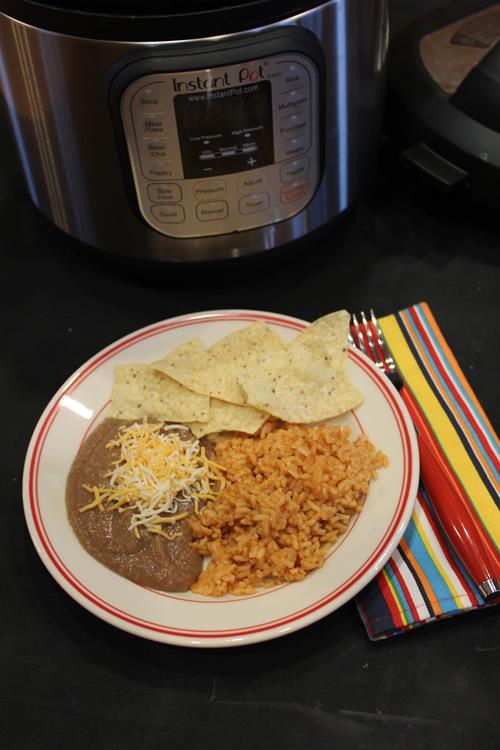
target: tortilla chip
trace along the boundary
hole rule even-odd
[[[109,416],[125,419],[134,419],[147,416],[171,422],[189,423],[194,422],[206,422],[209,418],[209,398],[189,390],[168,376],[155,370],[151,365],[143,364],[125,364],[116,366],[112,395],[112,402]]]
[[[348,370],[347,343],[350,315],[345,311],[340,311],[320,319],[296,336],[289,346],[285,363],[272,359],[262,363],[258,370],[239,374],[239,381],[247,396],[248,403],[288,422],[303,423],[317,422],[340,415],[358,406],[363,400],[361,393],[350,381]]]
[[[192,432],[198,438],[209,433],[217,433],[225,431],[234,431],[254,434],[268,418],[269,414],[249,406],[245,406],[233,404],[212,398],[210,401],[210,416],[208,422],[194,422],[189,425]]]
[[[277,357],[286,352],[286,346],[282,339],[263,322],[256,322],[223,338],[205,352],[199,339],[192,339],[176,348],[162,359],[154,363],[154,367],[195,392],[235,404],[243,405],[247,398],[238,381],[239,373],[258,369],[261,362]]]

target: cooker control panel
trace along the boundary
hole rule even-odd
[[[285,220],[302,211],[314,195],[320,178],[319,97],[319,76],[315,63],[306,55],[294,52],[278,54],[244,63],[202,70],[148,74],[131,82],[122,94],[120,109],[139,208],[145,220],[159,232],[177,238],[196,237],[242,231]]]

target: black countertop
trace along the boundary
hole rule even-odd
[[[278,311],[311,320],[333,309],[375,307],[380,315],[422,300],[428,301],[456,356],[494,424],[498,424],[498,256],[499,234],[495,218],[478,208],[440,197],[413,183],[382,155],[377,177],[347,224],[320,247],[275,268],[263,267],[232,281],[216,275],[190,281],[163,279],[155,283],[87,257],[77,245],[47,224],[29,202],[5,117],[1,120],[0,233],[3,323],[0,377],[5,429],[1,458],[3,470],[0,589],[1,655],[0,738],[5,748],[155,748],[159,747],[248,748],[421,748],[426,744],[441,748],[494,747],[498,728],[498,607],[419,628],[412,633],[374,644],[369,641],[352,602],[312,626],[288,637],[241,649],[194,651],[145,641],[114,629],[82,609],[59,588],[40,562],[27,533],[22,512],[21,481],[23,462],[30,435],[45,404],[71,372],[99,349],[132,330],[161,319],[191,311],[239,307]],[[393,20],[397,26],[436,3],[393,0]]]

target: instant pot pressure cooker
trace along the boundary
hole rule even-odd
[[[232,258],[286,246],[332,225],[358,197],[366,168],[377,142],[383,94],[383,75],[387,41],[387,0],[330,0],[326,2],[290,0],[177,0],[122,2],[79,0],[65,3],[0,0],[0,70],[1,84],[31,196],[38,208],[63,231],[102,250],[144,259],[185,262]]]

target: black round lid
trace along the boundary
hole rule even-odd
[[[268,25],[325,3],[327,0],[228,0],[94,0],[70,0],[66,2],[38,2],[31,0],[0,0],[0,11],[13,18],[33,26],[64,34],[99,39],[121,41],[170,41],[213,36],[248,30]]]

